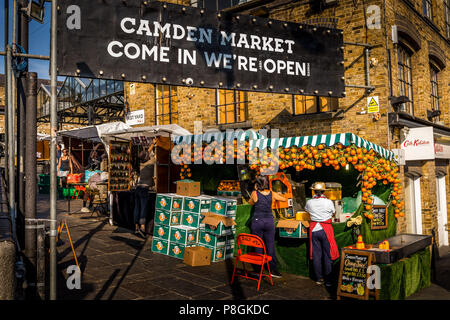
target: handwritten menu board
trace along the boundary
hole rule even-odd
[[[130,150],[131,146],[130,143],[116,142],[112,142],[109,147],[109,168],[108,191],[122,191],[129,190],[130,186],[130,167],[131,169],[130,161],[131,159],[130,154]]]
[[[372,230],[381,229],[387,229],[388,227],[388,216],[387,207],[384,205],[374,205],[372,208],[372,212],[373,218],[371,221],[371,228]]]
[[[367,288],[368,268],[371,264],[372,258],[372,253],[363,251],[342,249],[340,271],[338,282],[338,293],[337,291],[338,298],[341,296],[367,300],[369,295],[369,289]]]

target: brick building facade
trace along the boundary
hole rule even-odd
[[[125,86],[125,96],[130,110],[145,110],[145,125],[176,123],[192,132],[194,131],[194,121],[202,121],[203,128],[218,128],[222,130],[230,128],[275,128],[280,130],[280,136],[311,135],[350,132],[388,149],[401,148],[403,127],[433,126],[444,144],[450,136],[450,74],[448,65],[450,49],[450,34],[448,2],[426,1],[427,7],[420,0],[373,0],[365,2],[344,0],[321,6],[319,2],[310,4],[292,1],[275,1],[253,0],[231,8],[220,8],[242,14],[252,14],[280,20],[301,23],[323,23],[327,21],[337,22],[336,28],[343,30],[345,46],[344,57],[346,92],[346,96],[337,100],[281,94],[231,91],[185,87],[174,87],[129,82]],[[410,186],[413,172],[420,177],[420,199],[421,209],[407,205],[405,218],[399,220],[399,232],[420,232],[427,234],[441,230],[440,244],[449,244],[442,239],[443,225],[448,224],[450,216],[438,226],[438,209],[436,183],[437,170],[443,178],[447,189],[441,196],[445,196],[446,209],[450,211],[449,159],[436,160],[408,162],[401,169],[403,183],[406,187],[404,196],[406,204],[415,202]],[[367,96],[379,96],[380,115],[367,114]],[[196,1],[171,1],[179,4],[214,7],[214,1],[200,0]],[[399,105],[391,97],[408,96],[412,102]],[[364,48],[369,48],[369,77],[366,76]],[[422,226],[418,229],[414,225],[415,215],[421,215]],[[440,116],[429,118],[427,111],[440,110]],[[397,41],[393,41],[391,26],[396,26]],[[374,86],[372,91],[351,86]],[[354,44],[367,44],[371,47],[360,46]]]

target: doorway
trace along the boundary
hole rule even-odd
[[[448,246],[449,242],[448,237],[449,237],[447,225],[448,225],[447,208],[447,199],[446,190],[445,175],[438,175],[436,178],[437,201],[438,215],[438,234],[439,246]]]
[[[407,199],[405,208],[408,221],[408,232],[415,234],[422,234],[422,216],[421,201],[420,180],[420,176],[414,175],[407,175],[406,180],[406,193]]]

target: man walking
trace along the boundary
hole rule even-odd
[[[310,215],[311,221],[309,229],[310,249],[310,257],[313,261],[313,266],[317,284],[323,284],[325,281],[325,285],[331,286],[332,261],[340,257],[337,245],[334,238],[334,232],[331,223],[331,219],[335,212],[335,208],[333,202],[327,198],[323,193],[325,190],[325,182],[317,182],[312,185],[311,189],[313,190],[313,198],[307,201],[305,209]]]

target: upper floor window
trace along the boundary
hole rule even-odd
[[[411,55],[410,51],[399,44],[398,49],[398,68],[399,90],[399,95],[408,97],[411,102],[404,103],[401,107],[401,111],[406,112],[413,114],[413,91],[412,76]]]
[[[217,124],[225,124],[232,123],[243,122],[247,120],[248,103],[248,93],[243,91],[231,90],[227,90],[217,89],[216,92],[216,99],[217,103],[216,108],[216,112]]]
[[[439,95],[438,78],[438,74],[439,70],[431,64],[430,67],[430,71],[431,91],[431,106],[432,110],[439,110]],[[435,119],[438,120],[440,119]]]
[[[446,36],[449,40],[450,38],[450,0],[444,0],[445,22],[445,26]]]
[[[178,110],[177,87],[166,85],[155,85],[155,123],[158,125],[170,124],[178,122]]]
[[[297,95],[293,95],[293,111],[295,115],[305,114],[309,114],[325,112],[337,111],[338,107],[338,98],[322,97],[313,96]]]
[[[251,1],[253,0],[191,0],[191,6],[196,7],[217,11],[231,7],[247,2]]]
[[[432,4],[432,0],[423,0],[423,13],[428,19],[433,20]]]

